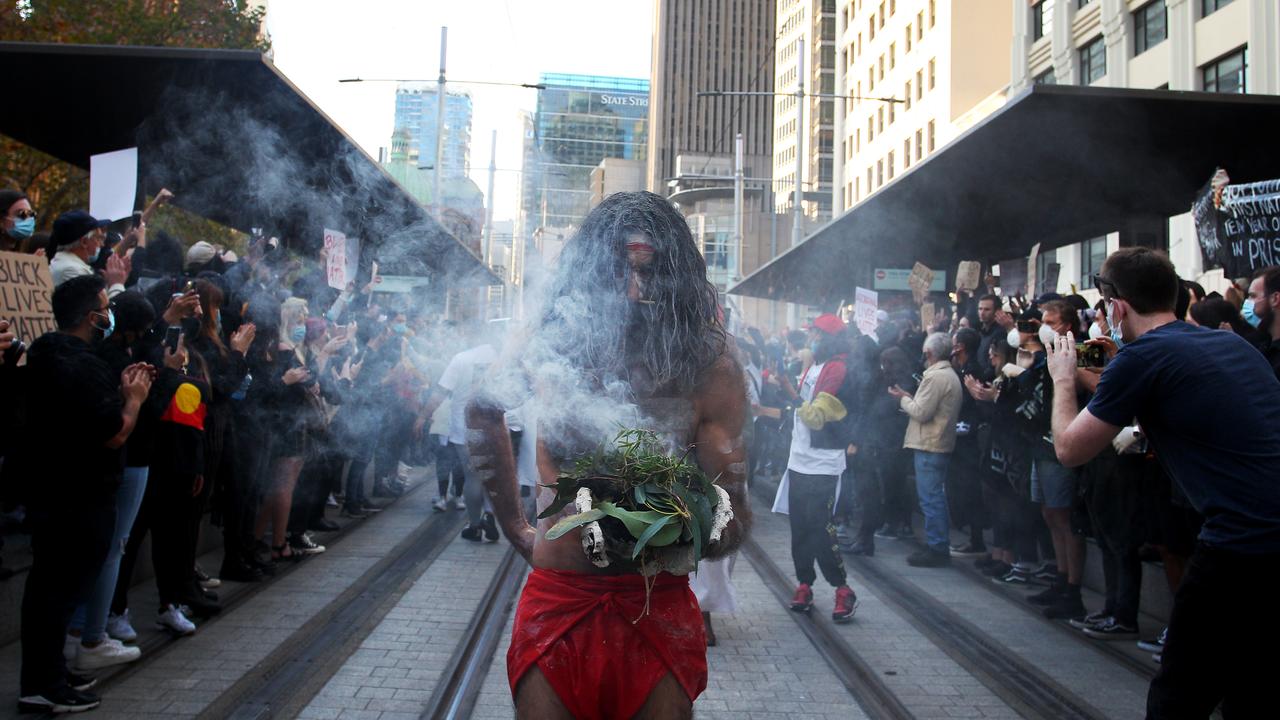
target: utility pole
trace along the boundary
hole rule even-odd
[[[805,42],[803,36],[798,39],[797,66],[798,76],[795,94],[797,110],[795,180],[793,194],[793,230],[791,247],[798,247],[803,237],[803,218],[802,199],[803,195],[802,172],[804,164],[804,137],[807,132],[804,120],[805,100]]]
[[[496,150],[497,130],[494,129],[491,136],[491,155],[488,173],[488,183],[486,199],[486,207],[484,233],[483,258],[486,267],[490,267],[492,262],[493,242],[493,222],[494,190],[496,169]]]
[[[447,27],[441,26],[440,46],[440,63],[437,87],[438,100],[437,105],[436,145],[433,179],[433,201],[435,217],[438,222],[442,219],[443,202],[441,181],[443,160],[446,102],[446,63]]]
[[[742,133],[738,132],[735,137],[734,184],[734,242],[737,249],[736,260],[735,283],[743,278],[744,232],[744,138]]]

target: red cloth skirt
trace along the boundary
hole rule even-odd
[[[639,711],[657,683],[669,672],[682,687],[692,702],[707,686],[707,673],[705,632],[700,609],[686,577],[663,573],[653,578],[646,615],[645,578],[639,575],[601,575],[534,568],[528,578],[517,608],[507,666],[513,697],[519,680],[536,663],[566,708],[579,720],[631,718]]]

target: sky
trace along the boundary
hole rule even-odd
[[[376,160],[379,147],[389,147],[393,127],[395,82],[338,83],[341,78],[435,79],[438,75],[440,26],[448,26],[446,78],[459,81],[536,82],[541,71],[647,78],[650,71],[652,3],[647,0],[385,0],[270,0],[267,21],[277,68]],[[492,130],[498,132],[494,213],[495,221],[514,220],[518,212],[518,186],[523,136],[518,111],[536,109],[536,89],[457,85],[472,93],[471,178],[484,191],[487,185]]]

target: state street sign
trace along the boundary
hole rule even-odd
[[[911,273],[911,268],[875,268],[873,278],[873,290],[893,290],[910,291],[908,280]],[[932,283],[929,288],[931,292],[945,292],[947,288],[946,282],[947,272],[935,269]]]

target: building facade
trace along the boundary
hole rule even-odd
[[[434,166],[436,158],[436,138],[438,126],[438,96],[435,84],[402,83],[397,86],[395,101],[394,131],[408,131],[408,157],[422,167]],[[469,169],[472,116],[472,100],[468,92],[446,90],[442,171],[447,178],[466,175]]]
[[[1037,82],[1180,91],[1280,94],[1280,4],[1274,0],[1034,0],[1014,2],[1011,90],[1015,92]],[[1209,289],[1222,289],[1227,284],[1220,271],[1205,273],[1189,212],[1150,227],[1124,230],[1100,238],[1088,238],[1042,255],[1041,263],[1057,263],[1060,267],[1058,287],[1037,289],[1067,291],[1073,283],[1083,290],[1109,252],[1133,241],[1166,249],[1182,277],[1198,280]]]
[[[775,3],[762,0],[655,0],[650,78],[652,86],[649,122],[647,189],[662,195],[669,195],[668,182],[675,176],[677,155],[733,155],[735,132],[744,133],[746,156],[772,158],[773,148],[773,99],[767,96],[739,96],[699,97],[698,93],[717,91],[744,91],[767,92],[773,90],[775,41]]]
[[[649,105],[649,81],[642,79],[543,73],[539,81],[546,88],[539,90],[536,111],[532,119],[533,138],[527,139],[522,181],[522,227],[535,234],[556,229],[560,235],[578,225],[589,210],[591,194],[590,177],[592,171],[606,157],[644,162],[647,153]]]
[[[838,212],[843,212],[925,158],[986,115],[1002,106],[1007,93],[1010,41],[1007,35],[1017,0],[843,0],[838,10],[837,86],[851,98],[836,106],[836,136],[840,138],[834,173],[839,180],[832,194]]]
[[[801,166],[802,212],[811,222],[820,223],[832,217],[833,157],[835,99],[815,96],[805,98],[803,127],[799,126],[798,106],[796,97],[776,96],[774,100],[773,175],[776,211],[784,213],[792,213],[796,170],[797,140],[803,137]],[[793,93],[802,85],[807,94],[835,94],[836,60],[836,0],[778,0],[777,7],[778,40],[774,65],[774,91],[780,93]],[[799,77],[798,52],[804,51],[804,78]]]
[[[619,192],[632,192],[644,189],[644,179],[646,163],[641,160],[606,157],[590,172],[589,181],[590,192],[589,208],[593,208],[609,196]]]

